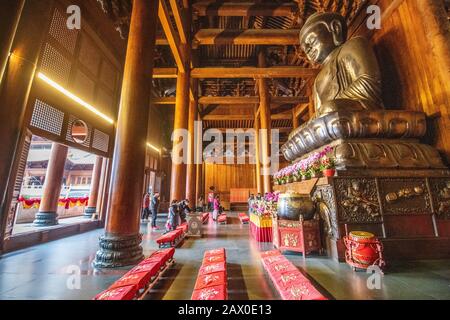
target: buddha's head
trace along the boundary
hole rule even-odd
[[[305,23],[300,32],[300,41],[301,47],[310,61],[315,63],[322,64],[332,51],[343,44],[346,40],[347,36],[347,27],[345,19],[341,15],[334,13],[317,13],[310,16]]]

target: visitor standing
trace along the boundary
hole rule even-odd
[[[153,230],[158,230],[158,228],[156,224],[158,211],[160,203],[159,197],[159,193],[157,191],[153,196],[151,200],[150,206],[150,210],[152,215],[152,226]]]
[[[142,222],[148,222],[148,220],[150,213],[150,208],[149,210],[150,204],[150,197],[149,193],[145,193],[143,199],[143,205],[141,218]]]
[[[214,198],[213,205],[213,220],[216,222],[218,217],[220,209],[220,200],[218,195]]]

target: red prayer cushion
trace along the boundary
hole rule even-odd
[[[309,281],[305,282],[294,284],[288,288],[280,291],[280,294],[284,300],[328,300],[316,289],[315,289]]]
[[[173,258],[175,252],[175,248],[166,248],[168,249],[163,249],[155,252],[149,257],[153,257],[162,256],[164,257],[163,261],[165,262]]]
[[[133,300],[135,297],[137,293],[138,289],[135,285],[131,285],[129,286],[125,286],[104,291],[95,297],[94,300]]]
[[[151,280],[152,275],[148,272],[137,272],[139,273],[126,274],[112,285],[109,289],[112,289],[127,286],[134,285],[139,289],[144,289]]]
[[[197,279],[195,286],[195,290],[198,290],[209,287],[221,285],[226,285],[226,276],[225,272],[217,272],[213,273],[204,275],[200,275]]]
[[[224,262],[219,262],[221,263],[216,263],[206,264],[201,267],[199,271],[199,276],[202,275],[209,274],[217,272],[226,272],[226,263]]]
[[[209,287],[198,290],[194,290],[193,294],[192,295],[191,300],[226,300],[226,289],[225,285],[221,285],[217,286]]]
[[[286,259],[286,261],[275,262],[270,264],[267,264],[266,267],[267,271],[272,274],[280,274],[284,272],[291,271],[298,271],[298,270],[291,262]]]
[[[136,273],[145,272],[149,273],[151,276],[155,276],[158,272],[161,264],[156,262],[147,262],[149,263],[141,264],[140,264],[129,271],[127,274],[132,274]]]
[[[158,269],[162,267],[165,263],[165,257],[161,255],[159,255],[153,256],[153,255],[148,258],[142,261],[139,265],[154,264],[158,265]]]
[[[227,220],[227,216],[225,215],[220,215],[218,218],[218,222],[226,222]]]
[[[226,252],[224,248],[219,248],[217,249],[209,250],[204,253],[204,257],[215,255],[224,255],[222,256],[226,257]]]
[[[214,263],[223,262],[225,261],[225,257],[222,255],[212,255],[204,257],[203,262],[203,264],[209,264]]]
[[[277,250],[270,250],[272,251],[267,251],[261,252],[261,257],[262,257],[275,256],[281,255],[281,252]]]

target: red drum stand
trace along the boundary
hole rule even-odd
[[[351,266],[354,271],[357,269],[367,269],[371,266],[377,266],[382,270],[386,264],[383,255],[383,246],[379,239],[378,239],[371,233],[359,231],[352,231],[344,239],[344,243],[346,248],[345,257],[347,263]]]

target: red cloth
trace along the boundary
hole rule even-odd
[[[314,288],[310,282],[303,282],[294,284],[287,289],[279,291],[281,296],[282,296],[283,300],[327,300],[323,295]]]
[[[139,265],[154,264],[155,264],[158,266],[158,270],[163,266],[164,266],[166,261],[164,256],[162,255],[157,256],[159,255],[153,256],[153,255],[148,258],[142,261]]]
[[[276,256],[281,255],[281,252],[278,250],[269,250],[271,251],[266,251],[261,253],[261,257],[263,258],[271,256]]]
[[[210,256],[204,257],[203,262],[203,264],[209,264],[214,263],[225,262],[225,257],[222,255],[213,255],[215,256]]]
[[[218,285],[220,286],[209,287],[202,289],[198,290],[194,290],[191,300],[226,300],[226,289],[225,285]]]
[[[147,272],[137,272],[139,273],[126,274],[112,285],[109,289],[113,289],[126,286],[130,286],[135,285],[140,291],[140,289],[144,289],[150,282],[152,277],[151,273]]]
[[[213,273],[218,272],[226,272],[226,264],[225,262],[221,262],[219,263],[215,263],[205,264],[200,268],[199,272],[199,276]]]
[[[159,256],[163,256],[164,257],[163,259],[164,263],[172,259],[174,255],[175,251],[175,248],[169,248],[161,250],[155,252],[150,256],[151,258]]]
[[[273,231],[272,227],[266,228],[261,228],[257,227],[254,223],[250,221],[250,231],[252,235],[257,242],[272,242],[273,236]]]
[[[136,273],[145,272],[150,273],[151,276],[155,276],[158,272],[160,268],[160,263],[156,262],[147,262],[149,263],[140,264],[132,269],[127,273],[127,275]]]
[[[94,300],[133,300],[136,295],[138,290],[136,286],[137,285],[129,285],[131,286],[126,286],[113,289],[109,289],[101,293],[94,298]]]
[[[198,290],[210,287],[221,285],[226,285],[226,276],[225,272],[217,272],[213,273],[204,275],[200,275],[197,279],[195,286],[195,290]]]
[[[223,248],[217,248],[219,249],[215,249],[207,251],[204,253],[204,257],[216,255],[222,255],[225,259],[226,257],[226,250]]]

